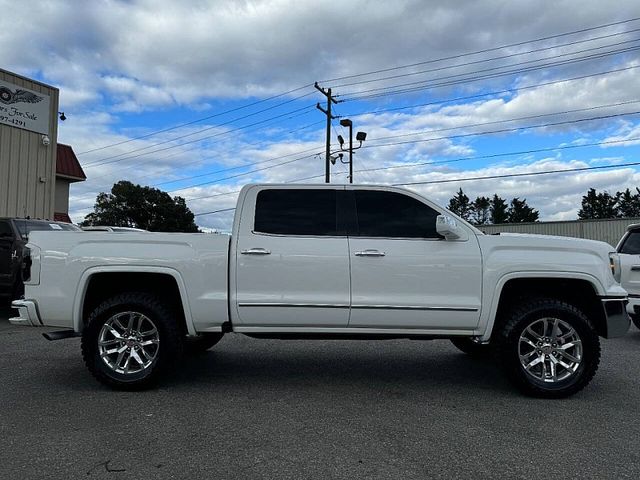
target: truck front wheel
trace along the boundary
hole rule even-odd
[[[170,310],[155,295],[140,292],[119,294],[103,302],[91,312],[82,335],[82,354],[87,367],[94,377],[102,383],[114,388],[129,390],[145,388],[153,384],[182,351],[182,343],[179,329]]]
[[[508,377],[520,390],[529,395],[546,398],[560,398],[569,396],[581,390],[591,381],[597,370],[600,358],[600,347],[599,338],[593,326],[584,313],[574,306],[561,300],[549,298],[529,299],[512,311],[497,334],[499,343],[498,354]]]

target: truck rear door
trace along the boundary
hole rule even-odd
[[[235,290],[232,294],[232,308],[237,309],[238,327],[306,327],[310,328],[347,327],[349,319],[350,293],[349,249],[346,233],[340,224],[338,212],[338,195],[345,187],[316,187],[312,188],[255,186],[250,189],[242,202],[240,222],[234,237],[236,255],[235,262]]]

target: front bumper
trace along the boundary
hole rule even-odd
[[[606,331],[603,336],[606,338],[613,338],[623,336],[627,333],[630,325],[630,318],[626,308],[628,302],[628,298],[622,298],[618,297],[614,298],[608,297],[610,298],[601,298],[602,303],[605,316],[606,327]]]
[[[16,300],[12,302],[12,308],[17,309],[18,311],[18,316],[16,317],[9,318],[9,322],[14,325],[33,326],[42,326],[42,324],[35,301],[29,300]]]

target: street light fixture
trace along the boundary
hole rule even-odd
[[[348,147],[349,155],[349,183],[353,183],[353,151],[358,149],[362,147],[362,142],[364,142],[367,136],[366,132],[357,132],[356,136],[356,140],[359,141],[359,145],[357,147],[353,147],[353,122],[349,119],[343,119],[339,121],[341,126],[349,128],[349,149]],[[338,134],[338,141],[340,145],[340,149],[343,151],[348,151],[343,148],[344,144],[344,140],[342,136]]]

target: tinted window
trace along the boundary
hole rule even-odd
[[[33,231],[82,231],[80,228],[72,224],[61,222],[53,222],[22,219],[16,219],[15,224],[20,232],[21,236],[24,237]]]
[[[357,216],[360,236],[375,237],[428,238],[443,238],[436,232],[436,217],[440,214],[436,210],[413,198],[399,193],[392,192],[355,190]]]
[[[635,232],[631,232],[627,237],[620,250],[620,253],[629,254],[640,254],[640,230]]]
[[[0,237],[13,237],[13,233],[11,227],[8,222],[2,221],[0,221]]]
[[[290,235],[337,235],[336,214],[336,190],[287,189],[285,190],[264,190],[258,193],[256,204],[256,210],[254,228],[255,232]]]

